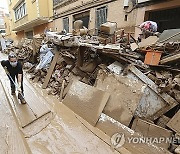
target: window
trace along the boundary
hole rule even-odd
[[[82,20],[83,22],[83,27],[84,25],[87,29],[89,27],[89,23],[90,13],[89,11],[85,12],[84,12],[73,16],[75,22],[77,20]]]
[[[96,26],[99,30],[101,24],[108,22],[107,21],[107,7],[103,7],[96,10]]]
[[[31,39],[33,39],[33,31],[27,31],[29,32],[25,32],[26,38]]]
[[[67,17],[63,18],[63,30],[66,30],[67,33],[69,33],[69,19],[70,18]]]
[[[17,20],[25,16],[26,14],[26,5],[24,1],[23,3],[21,3],[18,7],[14,9],[15,15],[15,20]]]

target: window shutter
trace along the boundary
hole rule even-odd
[[[65,29],[68,34],[69,30],[69,18],[67,17],[65,18],[63,18],[63,29]]]
[[[105,23],[106,21],[107,23],[107,7],[103,7],[96,10],[96,26],[99,30],[101,24]]]

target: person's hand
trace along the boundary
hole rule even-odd
[[[9,70],[8,72],[7,67],[4,67],[4,71],[5,69],[6,74],[9,74]]]

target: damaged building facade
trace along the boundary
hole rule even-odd
[[[77,20],[83,20],[85,27],[89,29],[93,32],[97,30],[102,23],[109,21],[117,23],[117,29],[125,29],[126,32],[135,33],[135,37],[137,38],[140,32],[140,29],[135,27],[147,20],[151,20],[157,22],[158,26],[158,31],[163,33],[163,30],[176,28],[180,28],[180,23],[178,17],[180,10],[180,1],[176,0],[156,0],[158,1],[150,0],[137,0],[139,1],[131,0],[102,0],[98,1],[88,0],[81,1],[71,0],[61,1],[63,0],[54,0],[53,6],[54,10],[54,30],[59,31],[64,29],[68,32],[72,32],[73,26],[73,22]]]
[[[75,0],[61,1],[63,0],[54,0],[54,29],[58,31],[64,29],[68,32],[72,32],[73,26],[73,22],[76,20],[83,20],[83,22],[84,26],[94,32],[95,30],[99,28],[101,24],[106,22],[107,21],[111,21],[117,23],[117,27],[118,29],[123,28],[127,31],[129,32],[133,32],[135,28],[134,26],[136,22],[136,10],[130,11],[133,7],[134,3],[131,2],[133,1],[112,0],[101,0],[97,1],[91,0],[85,0],[81,1]]]
[[[82,20],[84,26],[90,30],[89,34],[96,34],[101,24],[109,21],[117,23],[117,30],[124,29],[128,33],[134,34],[136,39],[141,32],[140,29],[136,27],[146,20],[151,20],[157,22],[158,26],[158,31],[162,32],[167,29],[180,28],[180,23],[178,19],[178,16],[180,12],[180,0],[136,0],[100,0],[96,1],[92,0],[85,0],[81,1],[75,0],[48,0],[44,1],[40,0],[39,1],[35,0],[16,1],[12,0],[11,3],[9,0],[9,22],[6,22],[6,26],[16,33],[16,39],[28,38],[32,38],[32,36],[38,34],[42,34],[46,28],[50,30],[57,31],[61,31],[64,29],[68,32],[72,32],[73,26],[74,21],[78,20]]]

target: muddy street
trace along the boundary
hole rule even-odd
[[[180,154],[180,28],[179,16],[180,12],[180,0],[53,0],[0,0],[0,127],[0,154],[127,154]]]
[[[12,102],[12,99],[10,95],[10,91],[4,89],[9,87],[8,79],[3,70],[0,66],[0,71],[1,81],[7,82],[3,88],[3,84],[0,84],[0,95],[1,93],[0,102],[1,125],[0,134],[1,138],[0,140],[1,144],[0,153],[9,153],[18,154],[31,153],[35,154],[66,153],[117,153],[108,145],[102,139],[98,137],[87,128],[82,123],[74,114],[74,113],[61,103],[53,96],[49,96],[36,85],[27,81],[26,77],[24,77],[25,83],[25,95],[32,95],[31,93],[36,93],[33,95],[38,96],[36,100],[32,99],[30,103],[34,104],[40,102],[44,98],[44,103],[50,111],[43,116],[35,120],[23,128],[21,126],[21,121],[27,123],[31,120],[26,116],[29,112],[27,108],[19,103],[20,102]],[[1,60],[7,58],[6,56],[1,54]],[[38,108],[41,110],[41,107]],[[24,112],[24,110],[28,112]],[[20,116],[24,116],[23,118]]]

